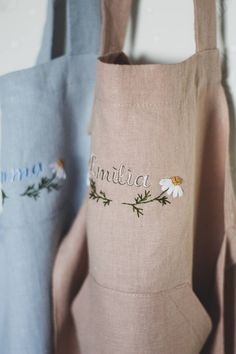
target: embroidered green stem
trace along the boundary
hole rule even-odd
[[[151,203],[156,201],[160,203],[163,206],[167,204],[171,204],[171,203],[168,199],[168,197],[164,194],[168,191],[166,190],[164,191],[156,197],[152,198],[151,193],[150,191],[145,190],[144,196],[143,194],[138,194],[136,198],[134,200],[136,201],[133,203],[122,203],[123,205],[127,205],[132,207],[133,212],[137,213],[138,218],[139,217],[142,215],[144,215],[143,212],[143,208],[142,208],[138,205],[141,205]]]
[[[38,186],[38,190],[47,189],[48,192],[50,192],[54,190],[58,191],[61,187],[59,184],[54,182],[56,178],[56,173],[54,173],[51,178],[43,177],[42,177],[40,182]]]
[[[36,200],[39,198],[40,194],[43,189],[46,189],[48,193],[49,193],[54,190],[58,191],[61,187],[56,181],[55,183],[56,177],[56,173],[54,173],[51,178],[46,177],[42,177],[37,187],[35,184],[29,185],[23,194],[20,195],[22,196],[26,196],[35,200]]]
[[[2,204],[3,206],[5,202],[6,201],[4,200],[9,198],[4,191],[5,190],[1,190],[2,196]]]
[[[98,193],[96,188],[96,184],[94,180],[92,179],[90,179],[90,191],[89,198],[96,201],[96,202],[100,202],[98,201],[101,200],[104,206],[104,207],[108,205],[109,206],[112,201],[111,199],[108,199],[105,193],[106,192],[101,191]]]

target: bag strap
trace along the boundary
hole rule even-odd
[[[52,51],[51,57],[54,58],[61,56],[65,54],[70,55],[74,55],[92,53],[97,54],[99,51],[101,17],[100,0],[48,0],[54,2],[53,11],[53,28]]]
[[[196,52],[198,52],[211,49],[215,49],[217,45],[216,35],[217,31],[216,22],[216,0],[194,0],[195,24],[195,34],[196,48]]]
[[[111,52],[120,52],[123,48],[125,36],[132,4],[132,0],[102,0],[102,30],[101,51],[101,55]]]
[[[103,17],[101,54],[104,55],[105,53],[121,51],[123,47],[128,21],[132,5],[132,0],[102,0],[102,15]],[[195,35],[196,47],[196,52],[216,48],[216,0],[194,0]]]
[[[67,0],[68,26],[68,52],[72,55],[84,54],[91,53],[98,54],[100,46],[101,16],[101,7],[100,0]]]

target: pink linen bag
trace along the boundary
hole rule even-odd
[[[221,85],[221,72],[219,52],[216,46],[216,0],[195,0],[196,53],[178,64],[159,64],[133,65],[121,51],[131,2],[126,0],[103,0],[103,39],[102,54],[97,63],[96,91],[91,128],[92,147],[89,171],[90,185],[89,196],[71,231],[62,244],[54,269],[54,298],[56,349],[57,353],[82,354],[173,354],[224,353],[224,276],[226,235],[230,229],[235,228],[235,220],[232,216],[235,201],[231,191],[231,181],[228,159],[228,113],[224,92]],[[64,349],[65,343],[73,343],[73,348],[69,352]],[[88,266],[84,266],[88,254]]]

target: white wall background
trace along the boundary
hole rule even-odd
[[[46,8],[47,0],[0,0],[0,74],[3,74],[12,71],[33,66],[36,60],[40,46],[44,23],[46,15]]]
[[[172,62],[180,61],[194,53],[195,48],[194,37],[194,12],[193,1],[187,0],[180,0],[176,1],[170,0],[136,0],[134,3],[132,18],[130,20],[125,46],[125,50],[136,60],[145,57],[148,62]],[[132,39],[132,29],[135,32]]]
[[[127,34],[125,49],[136,60],[145,57],[147,62],[167,62],[171,63],[180,61],[193,54],[195,49],[194,32],[193,1],[187,0],[135,0],[138,5],[129,26],[129,30]],[[41,42],[43,29],[46,17],[47,0],[0,0],[0,75],[13,71],[33,66],[35,63]],[[218,0],[219,30],[219,45],[222,49],[222,53],[227,54],[228,68],[228,74],[227,79],[234,102],[236,104],[236,23],[235,19],[236,11],[236,0]],[[222,19],[224,19],[225,28],[222,42]],[[135,34],[135,39],[132,38],[132,28],[136,28]]]

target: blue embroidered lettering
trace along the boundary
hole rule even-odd
[[[37,177],[42,174],[43,170],[43,164],[40,162],[39,162],[35,164],[30,168],[29,167],[15,168],[10,169],[12,170],[6,171],[1,171],[1,183],[3,183],[3,184],[8,182],[12,183],[16,182],[20,182],[26,179],[28,179],[32,177]]]
[[[8,178],[7,172],[3,171],[1,173],[1,182],[2,184],[7,182],[7,178]]]
[[[42,173],[43,169],[42,163],[40,162],[36,164],[35,164],[32,169],[32,172],[33,176],[39,176],[40,173]]]
[[[11,180],[9,181],[13,182],[17,181],[21,181],[25,178],[29,177],[29,172],[28,168],[20,168],[16,169],[12,169],[11,174]]]

